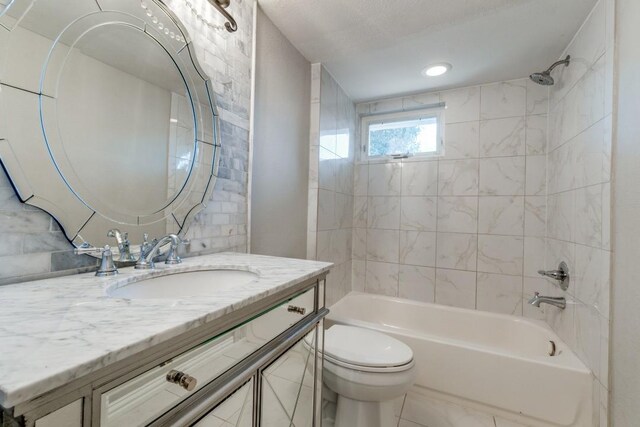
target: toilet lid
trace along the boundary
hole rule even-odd
[[[341,325],[335,325],[325,331],[324,346],[324,355],[331,359],[351,365],[376,368],[395,367],[410,364],[413,360],[413,353],[410,347],[398,340],[382,333],[367,329]]]

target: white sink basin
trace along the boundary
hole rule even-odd
[[[107,293],[110,297],[132,299],[178,299],[188,297],[209,296],[218,291],[240,286],[256,280],[259,276],[255,273],[243,270],[223,269],[197,271],[171,274],[147,279],[121,286],[108,289]]]

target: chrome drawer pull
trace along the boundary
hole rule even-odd
[[[306,311],[306,308],[301,307],[297,306],[289,305],[287,309],[288,312],[296,313],[301,315],[305,315]]]
[[[176,370],[171,370],[166,377],[167,381],[176,384],[180,386],[184,389],[188,391],[194,390],[197,384],[197,379],[184,373]]]

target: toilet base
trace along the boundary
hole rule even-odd
[[[376,402],[355,400],[339,395],[338,396],[337,409],[335,421],[335,427],[392,427],[396,425],[393,409],[393,401]]]

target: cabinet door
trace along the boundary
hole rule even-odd
[[[193,348],[185,349],[184,353],[162,363],[155,367],[127,381],[113,387],[107,385],[104,392],[98,392],[100,403],[100,427],[139,427],[146,426],[161,416],[255,352],[291,326],[303,320],[306,316],[314,313],[315,297],[315,290],[311,289],[267,310],[239,325]],[[191,387],[172,379],[184,377],[191,379]],[[177,373],[178,377],[171,375]]]
[[[253,423],[254,393],[254,379],[252,379],[232,394],[192,426],[195,427],[252,427]]]
[[[283,426],[310,427],[314,425],[314,405],[316,370],[315,346],[317,327],[279,357],[266,368],[261,371],[261,411],[260,418],[262,426],[269,427]]]

